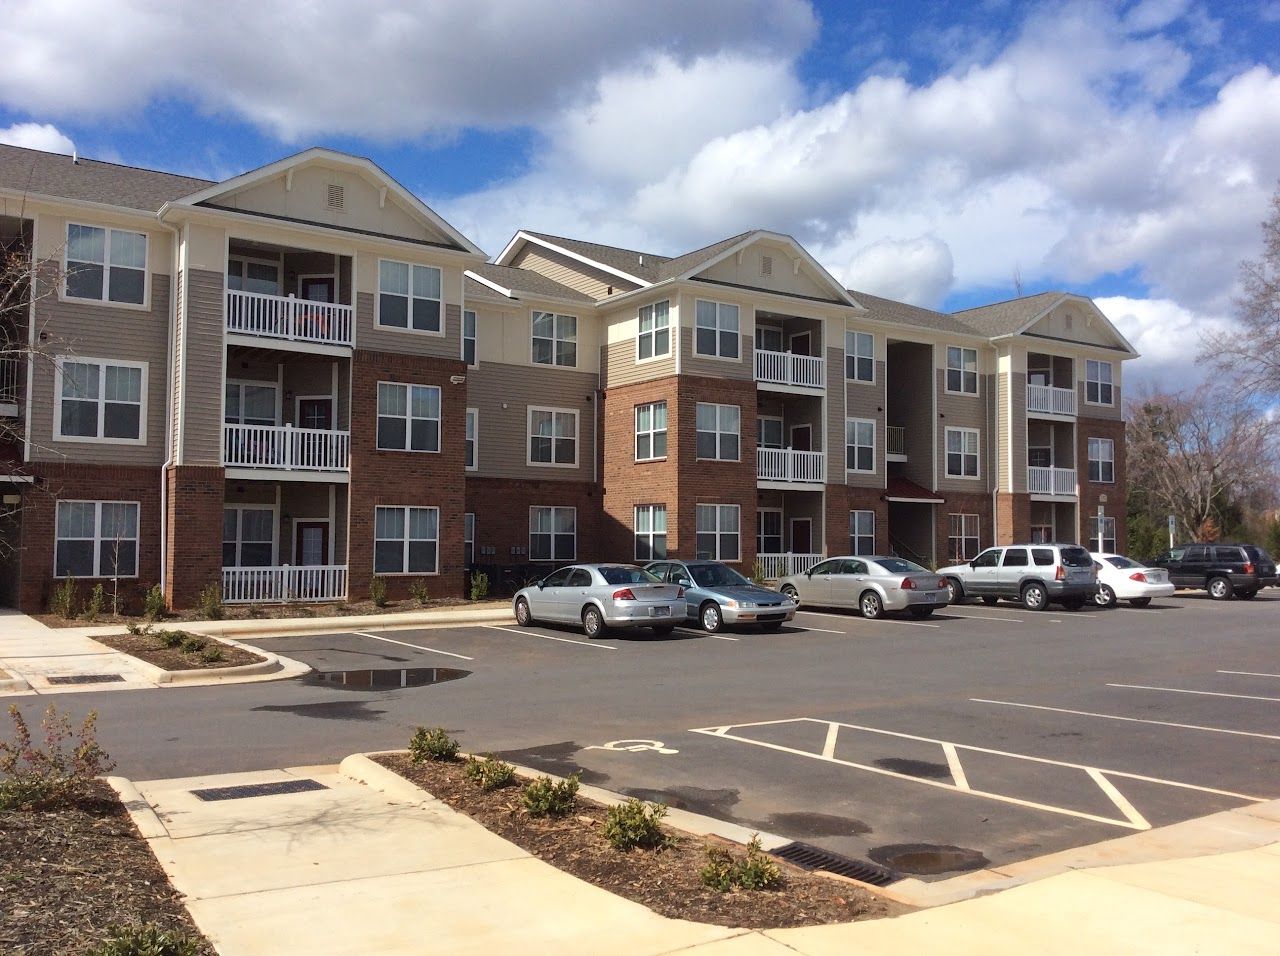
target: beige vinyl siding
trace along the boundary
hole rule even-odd
[[[1119,361],[1113,361],[1113,404],[1109,406],[1086,403],[1086,382],[1083,376],[1086,368],[1085,359],[1077,359],[1077,366],[1081,376],[1077,383],[1077,409],[1079,417],[1113,420],[1123,419],[1122,400],[1122,392],[1120,382],[1121,365]]]
[[[602,387],[618,387],[668,377],[676,373],[676,364],[674,355],[639,363],[636,359],[636,339],[632,338],[610,344],[601,350]]]
[[[598,386],[598,376],[591,372],[491,363],[468,371],[466,407],[478,409],[478,470],[467,473],[480,476],[546,480],[592,480],[595,452],[593,437],[594,408],[591,397]],[[578,468],[528,466],[528,409],[530,405],[578,410]]]
[[[826,348],[827,416],[827,432],[825,444],[827,451],[827,484],[845,484],[845,448],[846,390],[838,385],[844,381],[844,351],[842,342],[839,348],[832,347]]]
[[[988,399],[992,385],[992,376],[980,375],[979,396],[960,395],[946,392],[946,369],[937,369],[935,383],[938,399],[938,490],[974,493],[990,490],[992,486],[992,460],[988,452],[991,446],[996,421],[988,419]],[[977,429],[979,433],[979,479],[948,478],[946,464],[946,428],[964,428]]]
[[[885,466],[886,417],[883,410],[886,406],[885,394],[886,364],[879,356],[882,345],[881,339],[876,340],[875,383],[848,382],[844,378],[844,354],[842,348],[838,382],[844,382],[846,396],[845,401],[846,409],[845,418],[870,419],[876,423],[875,473],[846,472],[846,484],[859,487],[884,487],[886,482]],[[845,470],[845,442],[844,423],[842,419],[839,446],[841,452],[840,469]]]
[[[178,270],[173,292],[175,297],[174,328],[172,338],[172,366],[166,369],[166,386],[169,390],[170,400],[168,407],[169,420],[166,424],[169,436],[170,448],[176,450],[178,446],[179,426],[180,392],[178,385],[178,370],[181,366],[183,352],[182,345],[182,336],[185,325],[184,300],[186,278],[184,270]]]
[[[222,273],[191,269],[187,278],[184,347],[186,351],[185,375],[184,418],[182,426],[182,443],[175,456],[177,463],[186,465],[221,464],[223,397],[224,315],[225,279]]]
[[[739,361],[698,355],[694,351],[694,328],[680,325],[681,373],[714,378],[748,380],[754,380],[754,366],[753,343],[751,336],[746,334],[740,335],[740,357]],[[739,316],[746,315],[746,310],[741,308]],[[740,331],[745,323],[740,317]]]
[[[562,254],[527,242],[508,265],[533,271],[597,300],[615,294],[640,288],[636,284]]]
[[[387,328],[375,325],[376,317],[376,293],[358,291],[356,304],[357,344],[363,349],[402,354],[426,355],[440,358],[461,359],[461,306],[453,302],[446,302],[444,308],[444,326],[445,332],[444,336]]]
[[[837,293],[828,282],[821,279],[803,262],[798,272],[794,266],[793,251],[789,248],[756,242],[710,267],[697,273],[697,277],[743,287],[762,289],[785,295],[794,295],[827,300],[833,300]],[[771,257],[770,274],[763,274],[764,257]]]

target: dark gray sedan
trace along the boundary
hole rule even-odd
[[[684,587],[688,618],[696,622],[707,632],[714,633],[727,625],[744,624],[759,624],[766,630],[778,630],[782,624],[794,617],[797,605],[781,593],[757,585],[723,563],[712,561],[660,561],[647,564],[646,569],[661,580]]]

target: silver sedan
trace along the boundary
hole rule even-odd
[[[860,557],[846,556],[827,559],[804,573],[790,576],[779,581],[779,589],[801,604],[858,609],[865,618],[878,619],[888,611],[907,611],[915,618],[925,618],[949,603],[946,582],[936,574],[914,563],[897,557],[881,556]]]
[[[581,564],[560,568],[538,582],[519,591],[514,598],[514,614],[520,626],[528,626],[538,621],[579,624],[590,638],[601,636],[611,627],[651,627],[658,634],[668,634],[685,619],[686,607],[683,587],[664,583],[644,569],[632,565],[610,564]]]

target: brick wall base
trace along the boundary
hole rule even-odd
[[[997,502],[999,517],[997,535],[1000,540],[993,540],[993,521],[992,498],[990,494],[967,494],[948,491],[941,494],[946,500],[945,504],[937,505],[936,528],[937,537],[936,546],[939,565],[944,566],[953,563],[949,546],[951,514],[975,514],[979,516],[979,550],[998,544],[1029,540],[1029,518],[1028,501],[1023,501],[1021,537],[1009,538],[1013,520],[1011,514],[1000,511],[1001,505]],[[1010,496],[999,495],[1003,497],[1026,499],[1026,495]]]
[[[1096,534],[1096,520],[1099,506],[1103,507],[1105,515],[1116,519],[1116,552],[1124,555],[1127,543],[1126,526],[1127,475],[1124,421],[1080,418],[1077,429],[1077,472],[1080,491],[1079,510],[1079,523],[1080,543],[1092,548],[1090,542]],[[1113,441],[1115,483],[1093,482],[1089,480],[1088,459],[1088,438],[1108,438]]]
[[[481,565],[515,566],[529,564],[529,509],[534,506],[576,507],[577,551],[575,561],[586,562],[627,559],[630,552],[622,555],[605,542],[617,536],[605,532],[600,488],[591,482],[467,477],[466,482],[466,511],[476,515],[475,563]],[[543,563],[548,571],[568,561]]]
[[[1029,494],[1000,492],[997,494],[996,513],[996,540],[984,539],[983,545],[1021,543],[1030,541],[1030,498]]]
[[[167,474],[168,508],[167,534],[168,540],[165,594],[171,609],[184,609],[197,605],[201,590],[213,582],[221,586],[224,470],[221,466],[189,466],[172,466]]]
[[[887,504],[883,499],[884,489],[839,485],[827,485],[825,503],[825,553],[829,556],[850,554],[851,545],[849,530],[849,512],[854,511],[873,511],[875,515],[875,551],[879,554],[891,554],[889,541],[890,529]]]

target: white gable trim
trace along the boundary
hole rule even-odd
[[[1071,293],[1064,293],[1035,315],[1014,332],[994,337],[991,341],[1018,336],[1027,332],[1064,302],[1073,301],[1086,305],[1106,326],[1127,352],[1136,357],[1140,354],[1089,297]],[[1094,343],[1080,342],[1079,345],[1085,347],[1097,347]]]
[[[519,230],[493,262],[499,265],[510,265],[509,260],[517,249],[520,242],[532,243],[566,256],[605,272],[619,277],[645,288],[652,286],[650,282],[595,260]]]
[[[675,278],[682,280],[690,279],[732,256],[737,255],[749,246],[760,240],[767,240],[789,246],[794,252],[797,259],[810,267],[824,283],[835,292],[841,302],[860,310],[866,311],[850,294],[812,255],[791,236],[761,230],[757,230],[710,259],[700,263]]]
[[[518,300],[520,298],[511,290],[503,287],[497,283],[482,276],[471,270],[466,270],[464,273],[465,277],[472,279],[481,284],[507,298]]]

